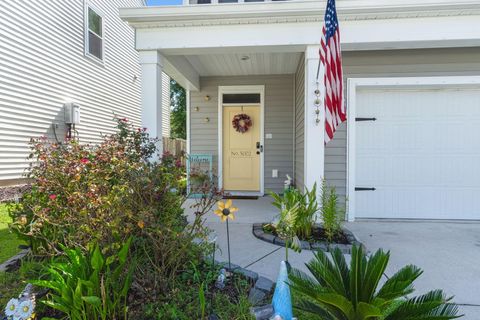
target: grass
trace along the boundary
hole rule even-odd
[[[7,225],[12,222],[8,214],[6,204],[0,203],[0,263],[5,261],[20,251],[18,248],[18,246],[24,243],[18,239],[15,235],[11,233]]]

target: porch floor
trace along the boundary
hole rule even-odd
[[[345,227],[354,232],[371,252],[379,248],[391,251],[390,264],[385,274],[391,275],[397,270],[407,264],[415,264],[423,269],[424,273],[416,282],[417,294],[440,288],[446,291],[447,295],[455,295],[454,301],[458,303],[467,320],[480,319],[480,296],[478,292],[480,285],[480,223],[474,222],[372,221],[363,221],[351,223],[345,223]],[[276,208],[271,205],[271,198],[263,197],[256,200],[233,200],[238,209],[235,221],[230,223],[231,257],[233,263],[254,271],[274,281],[278,273],[279,263],[285,256],[285,248],[262,241],[252,235],[252,224],[271,221],[277,214]],[[227,261],[226,225],[220,222],[215,214],[208,214],[206,223],[218,236],[217,244],[219,249],[216,253],[218,260]],[[289,259],[292,266],[307,271],[304,264],[313,258],[313,252],[305,250],[300,253],[289,251]],[[193,211],[187,207],[193,202],[189,201],[186,205],[189,221],[193,216]]]

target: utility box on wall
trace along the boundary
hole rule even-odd
[[[75,124],[80,124],[80,107],[78,104],[72,103],[65,103],[64,105],[64,109],[65,123],[68,124],[72,124],[77,125]]]

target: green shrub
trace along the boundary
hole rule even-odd
[[[93,241],[97,242],[106,250],[118,249],[130,236],[145,236],[145,228],[166,230],[182,228],[184,223],[182,206],[183,198],[171,190],[178,189],[184,175],[184,170],[180,162],[169,155],[164,155],[161,163],[151,163],[147,161],[156,153],[155,140],[150,139],[143,129],[136,129],[124,119],[118,121],[118,133],[105,137],[103,142],[96,146],[81,144],[74,140],[70,140],[63,143],[50,143],[44,138],[32,140],[32,157],[37,161],[27,176],[33,181],[31,190],[25,193],[21,202],[10,209],[10,214],[14,221],[11,228],[19,236],[29,242],[35,254],[50,255],[61,254],[60,243],[69,248],[79,247],[86,253],[88,244]]]
[[[291,211],[295,211],[295,219],[291,221],[295,234],[302,239],[307,239],[311,237],[313,227],[316,221],[316,215],[319,209],[317,201],[317,185],[315,184],[311,190],[306,189],[305,193],[303,193],[297,189],[293,188],[285,190],[283,196],[273,192],[270,193],[274,200],[273,205],[278,208],[281,212],[284,210]]]
[[[328,188],[324,180],[322,186],[322,195],[321,202],[322,200],[321,213],[325,234],[329,242],[331,242],[335,236],[341,232],[341,224],[345,217],[345,208],[340,208],[338,197],[335,187]]]
[[[306,264],[313,277],[293,268],[289,276],[290,284],[293,293],[296,310],[302,311],[311,315],[311,319],[334,320],[362,320],[373,319],[392,320],[405,319],[418,320],[423,319],[440,320],[457,318],[458,308],[441,290],[435,290],[417,297],[406,297],[414,292],[413,283],[422,273],[420,269],[411,265],[405,266],[387,280],[380,287],[380,281],[387,267],[390,255],[380,250],[368,257],[361,247],[353,246],[350,267],[346,262],[344,256],[338,248],[333,251],[331,260],[322,250],[317,252],[314,259]]]
[[[51,143],[43,138],[32,141],[32,158],[37,161],[28,175],[33,181],[31,190],[25,193],[21,202],[10,208],[10,214],[13,219],[12,230],[30,244],[35,255],[46,256],[64,255],[64,248],[80,250],[87,255],[90,243],[97,243],[102,249],[102,253],[108,255],[118,251],[127,240],[132,237],[132,255],[138,260],[132,287],[132,308],[140,307],[147,301],[152,301],[168,294],[174,287],[174,278],[184,271],[190,260],[197,261],[206,253],[202,247],[192,243],[192,239],[205,236],[206,230],[200,225],[194,228],[187,225],[182,206],[186,197],[180,193],[185,175],[181,160],[164,153],[161,162],[153,163],[148,160],[157,152],[155,140],[149,138],[144,129],[137,129],[123,118],[118,122],[118,132],[104,137],[103,142],[96,146],[83,144],[70,140],[63,143]]]
[[[79,249],[65,249],[65,258],[58,258],[51,262],[45,270],[47,279],[43,280],[32,280],[31,283],[37,286],[51,289],[43,303],[52,308],[62,312],[71,320],[108,319],[127,319],[127,298],[132,279],[133,265],[128,259],[131,238],[118,251],[108,256],[103,255],[98,244],[93,245],[86,255]]]

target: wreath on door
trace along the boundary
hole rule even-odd
[[[243,134],[244,133],[248,131],[252,125],[252,121],[250,117],[246,114],[242,113],[243,114],[238,114],[233,117],[232,124],[234,129],[238,132]]]

